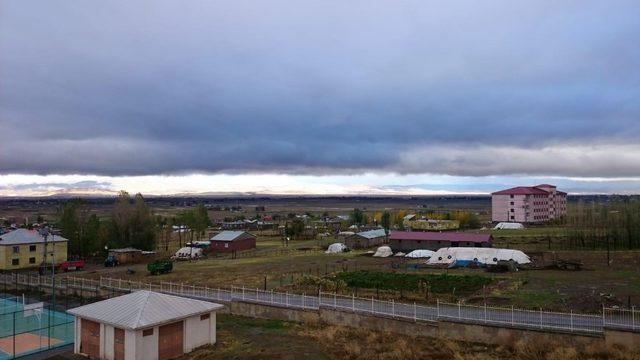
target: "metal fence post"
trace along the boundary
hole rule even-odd
[[[270,303],[273,304],[274,302],[274,292],[272,288],[271,290],[271,294]]]
[[[374,313],[374,300],[372,295],[371,300],[371,312]]]
[[[305,305],[305,293],[303,293],[302,296],[302,306],[304,309]]]
[[[416,302],[413,303],[414,307],[414,321],[418,320],[417,319],[417,309]]]
[[[337,295],[334,291],[334,309],[336,309],[337,301]]]
[[[603,303],[602,305],[602,326],[604,329],[605,325],[605,308]]]
[[[488,304],[484,303],[484,320],[486,324],[487,321],[487,305]]]
[[[636,330],[635,329],[635,306],[632,306],[631,312],[632,314],[632,329]]]
[[[513,327],[514,323],[514,307],[512,304],[511,309],[511,324]]]
[[[245,289],[243,284],[242,289],[242,299],[244,302],[245,298]]]
[[[353,293],[352,294],[352,311],[355,312],[355,297]]]
[[[285,305],[287,306],[289,305],[288,298],[288,292],[285,292]]]
[[[437,303],[437,308],[436,306],[437,312],[437,318],[441,317],[440,316],[440,310],[439,303],[439,299],[436,299]]]
[[[573,312],[571,308],[570,313],[570,328],[572,332],[573,330]]]
[[[539,311],[540,317],[540,328],[543,328],[542,308],[540,308],[540,313]]]
[[[391,300],[392,310],[392,316],[396,317],[395,316],[395,304],[393,299]]]
[[[460,321],[461,317],[461,303],[462,302],[458,301],[458,318]]]

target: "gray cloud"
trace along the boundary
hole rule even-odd
[[[0,173],[135,175],[193,172],[233,173],[278,172],[301,174],[361,173],[367,171],[469,175],[517,174],[614,177],[640,175],[640,165],[629,155],[619,156],[619,144],[637,145],[640,134],[640,49],[634,45],[640,32],[635,1],[543,3],[487,2],[444,6],[441,2],[318,2],[272,1],[259,3],[238,1],[97,3],[19,1],[0,4]],[[593,146],[586,158],[585,145]]]

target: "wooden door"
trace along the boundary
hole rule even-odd
[[[81,335],[80,352],[85,354],[91,358],[96,358],[96,359],[100,357],[100,324],[96,322],[84,319],[81,319]]]
[[[124,360],[125,358],[124,353],[125,345],[124,347],[125,341],[125,333],[124,329],[114,328],[114,360]]]
[[[175,323],[165,325],[159,327],[159,337],[158,341],[159,357],[160,360],[167,360],[179,356],[183,354],[183,320]]]

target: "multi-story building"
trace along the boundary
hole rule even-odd
[[[55,258],[55,263],[58,264],[67,260],[67,247],[68,241],[66,238],[56,235],[50,235],[46,242],[44,237],[36,230],[19,229],[0,235],[0,270],[10,270],[40,266],[45,258],[47,263],[51,263]]]
[[[566,201],[567,193],[561,191],[557,191],[555,186],[547,184],[542,184],[537,186],[527,187],[516,187],[492,193],[492,221],[497,222],[541,223],[561,217],[566,215]]]

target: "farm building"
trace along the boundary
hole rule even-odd
[[[383,229],[374,229],[376,230],[363,231],[349,236],[344,239],[345,244],[348,248],[355,249],[372,247],[386,243],[387,237],[386,231]]]
[[[394,251],[398,251],[407,252],[420,249],[431,250],[436,250],[447,247],[491,247],[492,240],[492,236],[488,234],[479,234],[456,232],[421,232],[399,231],[392,231],[390,235],[390,245]]]
[[[205,344],[214,344],[216,340],[216,311],[221,309],[224,305],[148,291],[138,291],[132,293],[68,310],[69,314],[75,316],[75,337],[74,352],[93,358],[112,360],[136,360],[141,359],[150,360],[174,358]]]
[[[37,267],[43,262],[45,251],[45,239],[37,230],[21,229],[17,229],[0,235],[0,270],[9,270],[22,268]],[[67,260],[67,249],[68,241],[66,238],[51,234],[47,239],[46,258],[46,262],[50,263],[54,257],[55,250],[55,262],[59,263]]]
[[[117,260],[119,264],[126,264],[137,263],[142,262],[144,258],[142,250],[133,248],[120,248],[118,249],[111,249],[108,251],[108,255],[113,257]]]
[[[256,248],[256,237],[248,232],[242,231],[223,231],[210,238],[210,251],[215,252],[230,252],[247,250]]]

